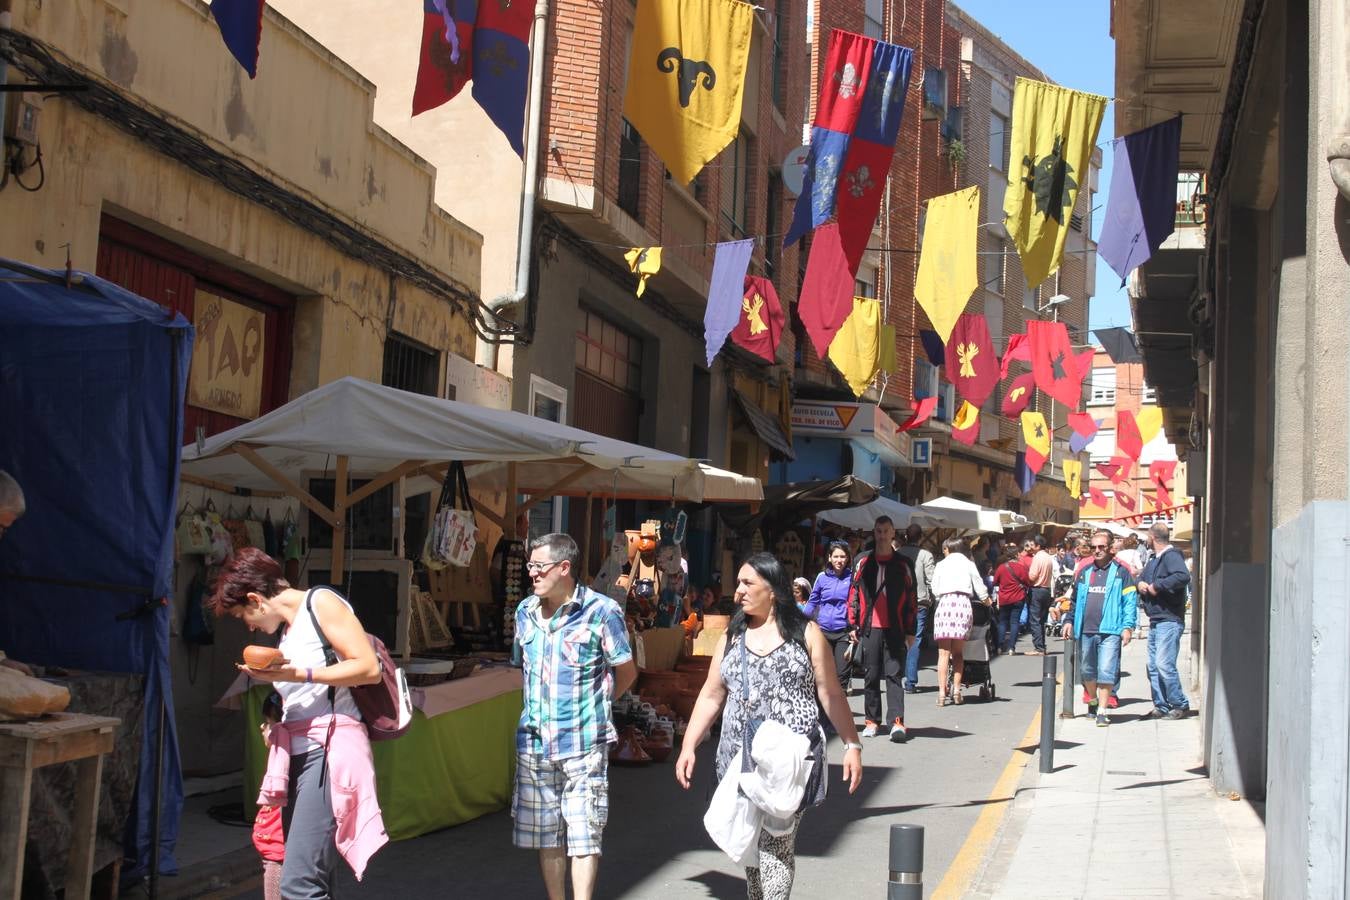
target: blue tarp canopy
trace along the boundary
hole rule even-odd
[[[177,870],[174,851],[183,799],[169,667],[174,525],[184,398],[194,331],[184,317],[93,275],[40,269],[0,259],[0,468],[12,473],[25,491],[28,512],[0,541],[0,648],[15,659],[38,664],[145,674],[144,730],[136,798],[127,825],[125,845],[132,875],[148,871],[161,715],[164,710],[159,870],[168,874]]]

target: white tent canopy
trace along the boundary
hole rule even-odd
[[[923,510],[880,496],[868,504],[851,508],[824,511],[818,514],[818,519],[848,528],[859,530],[868,530],[874,527],[876,519],[882,516],[889,516],[897,528],[902,530],[911,523],[917,524],[924,528],[942,524],[939,517]]]
[[[985,508],[976,504],[948,497],[931,500],[921,505],[920,510],[931,514],[940,520],[937,524],[949,528],[1002,534],[1004,528],[1000,511]]]
[[[249,457],[254,455],[295,483],[334,470],[336,457],[346,456],[349,475],[370,477],[404,465],[411,475],[422,465],[451,462],[485,463],[468,469],[472,485],[487,490],[505,490],[511,482],[510,463],[515,463],[514,487],[517,492],[583,496],[588,493],[650,499],[756,501],[764,496],[758,480],[714,468],[680,456],[594,434],[520,413],[488,408],[406,392],[347,377],[318,388],[257,419],[182,449],[183,472],[197,478],[255,490],[275,489],[278,481]]]

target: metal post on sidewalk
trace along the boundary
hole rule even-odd
[[[1063,643],[1063,650],[1062,654],[1065,664],[1060,718],[1073,718],[1075,714],[1076,674],[1077,670],[1076,657],[1076,638],[1064,638]]]
[[[1049,773],[1053,771],[1054,737],[1055,719],[1054,714],[1054,703],[1056,684],[1057,657],[1046,655],[1043,659],[1041,730],[1039,752],[1041,773]]]
[[[890,826],[889,849],[889,878],[887,900],[923,900],[923,879],[924,826],[911,824],[899,824]]]

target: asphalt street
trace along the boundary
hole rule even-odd
[[[992,664],[998,699],[984,704],[969,694],[966,704],[937,709],[932,665],[921,672],[919,693],[907,696],[908,744],[891,744],[884,736],[866,741],[864,782],[852,797],[837,783],[841,776],[838,741],[831,744],[833,786],[825,804],[806,813],[798,839],[796,896],[812,898],[835,896],[884,897],[889,825],[903,823],[921,824],[926,830],[925,879],[928,894],[942,878],[989,799],[996,781],[1015,753],[1034,750],[1024,740],[1040,700],[1041,657],[1001,657]],[[611,768],[611,810],[597,895],[601,898],[745,897],[744,875],[708,838],[701,821],[712,787],[710,741],[701,750],[695,786],[686,793],[674,781],[671,762],[635,769]],[[512,848],[510,816],[504,811],[455,828],[386,846],[373,860],[362,883],[356,884],[342,864],[336,893],[344,897],[435,896],[476,897],[543,897],[535,854]],[[861,712],[861,681],[849,699],[856,714]],[[256,887],[233,896],[261,897]]]

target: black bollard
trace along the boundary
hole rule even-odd
[[[888,900],[923,900],[923,880],[924,826],[909,824],[900,824],[890,826],[889,851],[889,869]]]
[[[1054,735],[1054,727],[1055,721],[1054,708],[1056,681],[1057,657],[1047,654],[1043,659],[1041,730],[1039,753],[1040,757],[1040,773],[1049,773],[1053,771]]]

